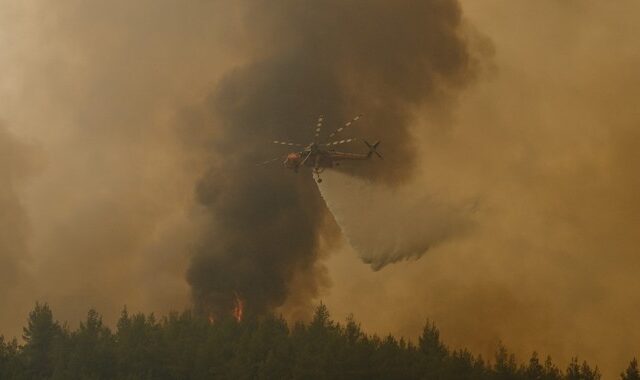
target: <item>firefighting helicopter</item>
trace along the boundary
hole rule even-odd
[[[260,163],[262,165],[267,164],[281,160],[284,167],[292,170],[297,173],[300,167],[306,166],[312,168],[314,176],[319,184],[322,182],[320,175],[325,169],[339,166],[341,160],[369,160],[374,153],[382,160],[382,156],[377,150],[380,140],[372,144],[364,140],[362,140],[368,148],[368,153],[339,152],[334,149],[335,146],[356,141],[356,138],[350,138],[320,143],[319,141],[324,119],[322,115],[318,117],[315,127],[315,140],[308,144],[302,144],[291,142],[277,140],[271,141],[275,144],[303,148],[300,150],[288,153],[284,157],[280,157]],[[360,119],[363,115],[358,115],[328,135],[329,139],[333,138],[345,129]]]

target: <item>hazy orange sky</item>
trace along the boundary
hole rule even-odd
[[[415,337],[428,317],[440,327],[446,343],[487,355],[501,340],[523,360],[534,350],[551,355],[562,367],[574,354],[600,366],[607,377],[618,373],[640,350],[640,335],[635,322],[640,311],[640,258],[639,139],[640,51],[638,45],[640,6],[639,2],[461,0],[469,48],[484,56],[474,81],[443,103],[426,101],[412,109],[411,134],[418,166],[412,179],[394,189],[335,173],[326,175],[323,192],[348,238],[331,245],[318,270],[325,272],[315,303],[323,299],[338,320],[352,312],[368,331]],[[164,312],[190,306],[189,287],[185,278],[192,248],[206,227],[201,207],[194,201],[194,188],[206,169],[211,153],[194,148],[184,124],[225,74],[255,59],[262,49],[243,25],[251,2],[112,1],[108,3],[65,0],[57,2],[0,0],[0,230],[0,333],[16,336],[35,300],[48,301],[59,319],[75,322],[94,306],[112,322],[125,303],[132,310]],[[388,265],[376,272],[362,262],[377,254],[368,244],[395,246],[415,241],[412,247],[431,246],[422,257]],[[293,296],[282,311],[310,305]],[[394,151],[382,141],[381,152]]]

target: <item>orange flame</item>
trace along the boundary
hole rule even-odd
[[[243,317],[244,308],[244,304],[243,300],[239,297],[237,293],[234,293],[235,298],[234,303],[233,316],[236,320],[238,323],[242,321]]]
[[[208,320],[210,324],[214,324],[215,320],[214,316],[213,314],[209,314],[208,319]]]

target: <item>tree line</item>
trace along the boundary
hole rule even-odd
[[[233,318],[213,322],[206,317],[189,312],[173,313],[161,318],[141,313],[131,315],[124,308],[114,331],[104,325],[101,316],[94,310],[89,311],[85,320],[74,330],[54,319],[52,311],[47,304],[37,304],[30,313],[23,331],[23,343],[0,336],[0,379],[338,379],[547,380],[596,380],[601,378],[598,368],[574,358],[564,370],[556,366],[549,357],[542,359],[534,352],[527,363],[518,363],[505,347],[500,347],[490,361],[464,350],[452,350],[441,341],[439,331],[433,323],[427,322],[416,343],[391,336],[382,337],[366,334],[352,317],[343,324],[332,320],[325,305],[318,306],[310,323],[299,322],[290,326],[282,317],[271,315],[237,321]],[[621,380],[640,380],[638,365],[635,358],[620,376]]]

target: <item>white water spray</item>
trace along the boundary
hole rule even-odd
[[[427,190],[415,184],[409,184],[393,188],[350,176],[339,172],[328,170],[323,175],[323,182],[318,185],[325,202],[337,221],[350,245],[357,251],[364,262],[370,264],[374,270],[378,270],[388,264],[402,260],[419,258],[429,249],[442,242],[468,225],[468,220],[464,208],[456,208],[436,200],[429,196]]]

